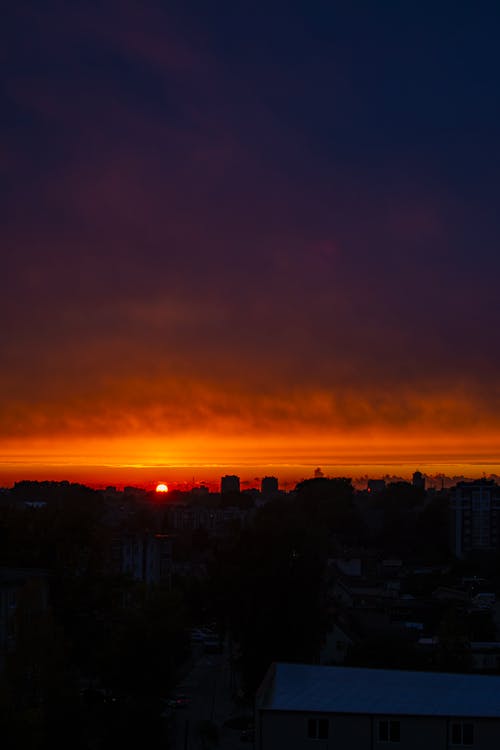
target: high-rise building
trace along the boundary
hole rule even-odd
[[[412,482],[413,486],[418,489],[425,490],[425,476],[419,471],[415,471],[413,475]]]
[[[221,493],[223,494],[233,492],[240,492],[240,478],[235,475],[226,475],[221,478]]]
[[[265,476],[261,481],[261,493],[264,495],[272,495],[278,493],[278,479],[273,476]]]
[[[475,551],[497,550],[500,546],[499,526],[500,522],[500,487],[492,480],[481,479],[470,482],[459,482],[451,491],[451,515],[452,549],[457,558],[462,558]]]

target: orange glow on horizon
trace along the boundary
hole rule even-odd
[[[165,437],[148,434],[110,439],[57,435],[43,439],[1,441],[0,487],[24,479],[67,479],[97,486],[139,484],[157,488],[157,475],[167,472],[175,487],[178,482],[216,482],[224,473],[235,473],[250,481],[270,473],[289,483],[311,476],[318,465],[328,475],[362,476],[367,474],[373,477],[389,474],[408,476],[417,468],[429,474],[442,473],[449,475],[479,476],[483,473],[500,473],[500,435],[494,430],[484,430],[472,435],[468,432],[441,430],[361,430],[328,432],[304,430],[300,432],[256,434],[250,431],[242,435],[194,433]]]

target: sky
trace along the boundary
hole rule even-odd
[[[325,473],[443,470],[471,475],[500,470],[499,322],[500,10],[496,3],[443,2],[193,2],[16,0],[3,10],[0,38],[1,115],[0,120],[0,266],[2,278],[0,344],[0,484],[24,478],[72,478],[90,482],[203,481],[230,471],[252,479],[268,473],[299,480],[320,465]]]

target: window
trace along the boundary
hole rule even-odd
[[[378,742],[400,742],[400,722],[393,720],[380,720],[378,723]]]
[[[329,724],[328,719],[321,719],[309,718],[307,726],[307,737],[310,739],[317,739],[321,740],[328,739],[329,729]]]
[[[469,722],[451,722],[450,743],[453,746],[472,746],[474,743],[474,725]]]

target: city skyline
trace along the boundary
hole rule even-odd
[[[360,465],[302,467],[303,473],[295,473],[295,469],[276,474],[270,474],[271,468],[283,470],[284,467],[266,467],[270,473],[254,476],[261,467],[246,467],[247,473],[235,476],[240,485],[240,491],[260,489],[264,478],[277,482],[279,491],[291,491],[302,481],[320,477],[329,478],[349,478],[356,490],[369,489],[370,483],[412,482],[415,471],[423,477],[426,488],[431,490],[448,489],[463,481],[488,480],[499,482],[500,475],[486,466],[481,467],[469,465],[467,473],[457,473],[459,467],[448,466],[448,474],[437,470],[435,466],[426,472],[409,464],[396,467],[372,465],[367,473],[360,473]],[[86,485],[94,489],[103,489],[111,486],[120,491],[129,486],[152,492],[159,487],[166,488],[167,493],[174,491],[188,492],[202,488],[220,494],[223,480],[228,474],[222,475],[222,471],[233,471],[234,467],[212,467],[186,479],[186,467],[136,467],[122,468],[114,473],[100,473],[101,467],[89,466],[86,473],[79,467],[70,472],[66,469],[36,468],[22,475],[13,473],[7,480],[0,480],[0,487],[6,488],[20,482],[67,482]]]

